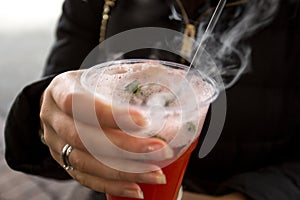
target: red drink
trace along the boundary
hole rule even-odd
[[[116,152],[114,156],[122,155],[121,159],[125,161],[132,160],[139,162],[153,164],[161,168],[165,174],[167,183],[165,185],[145,184],[139,184],[144,196],[144,200],[178,200],[182,197],[178,196],[182,181],[191,153],[195,149],[206,115],[209,105],[216,97],[218,92],[212,79],[197,71],[189,72],[189,78],[186,73],[187,66],[169,62],[148,60],[123,60],[103,64],[95,67],[85,73],[82,79],[85,87],[95,94],[95,97],[116,109],[121,109],[134,108],[148,118],[150,122],[147,126],[134,129],[125,129],[131,121],[130,115],[127,119],[124,115],[116,115],[114,116],[119,128],[125,133],[136,137],[146,138],[153,137],[164,140],[169,148],[173,151],[174,155],[172,158],[168,157],[160,158],[161,150],[147,153],[134,152],[129,152],[118,149],[111,145],[109,147],[111,152]],[[152,170],[125,165],[120,166],[120,162],[106,162],[107,165],[118,170],[134,173],[144,173]],[[107,194],[108,200],[133,200],[134,198],[117,197]]]
[[[167,180],[167,184],[163,185],[147,184],[139,184],[140,187],[143,192],[145,200],[177,200],[178,195],[181,185],[184,174],[189,160],[190,156],[192,152],[195,148],[198,140],[195,140],[191,145],[178,159],[169,165],[163,168],[162,169],[165,175]],[[112,196],[107,194],[107,196],[108,200],[135,200],[135,198],[131,198]]]

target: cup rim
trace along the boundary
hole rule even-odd
[[[116,60],[104,62],[93,66],[85,70],[82,74],[80,78],[80,82],[84,89],[101,98],[103,95],[95,93],[92,89],[88,87],[88,85],[87,80],[86,82],[87,77],[92,70],[95,70],[108,66],[120,64],[139,63],[143,63],[148,62],[161,64],[168,67],[174,67],[178,68],[183,69],[183,70],[188,68],[188,66],[183,64],[170,61],[159,60],[151,59],[119,59],[121,60]],[[201,107],[206,106],[213,102],[218,96],[220,91],[215,80],[202,72],[199,70],[197,70],[200,75],[204,77],[201,79],[211,85],[214,90],[213,94],[209,97],[203,101],[199,102],[198,101],[196,106],[197,106]],[[189,106],[179,106],[169,107],[165,107],[166,110],[172,111],[176,110],[180,107],[181,109],[186,108],[189,110],[194,110],[195,106]],[[144,109],[148,107],[146,106],[134,105],[129,104],[131,108]],[[122,103],[117,104],[121,106],[122,106]]]

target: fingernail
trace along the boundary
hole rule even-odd
[[[166,184],[167,183],[166,176],[163,174],[159,174],[161,175],[157,175],[157,183],[160,184]]]
[[[136,196],[140,199],[144,199],[144,196],[142,190],[138,190],[137,193],[138,195]]]
[[[150,184],[166,184],[167,180],[166,182],[166,177],[162,172],[160,173],[150,173],[144,174],[142,179],[145,181],[142,181]]]
[[[144,196],[142,190],[125,190],[124,193],[125,191],[125,196],[127,197],[140,199],[144,199]]]
[[[168,159],[173,157],[174,155],[173,150],[167,145],[162,146],[161,144],[152,144],[154,145],[150,145],[145,147],[144,146],[143,153],[148,153],[160,150],[161,151],[160,156],[161,156],[165,159]]]
[[[149,124],[148,123],[142,116],[138,116],[134,115],[132,118],[132,119],[136,125],[140,126],[141,127],[145,127]]]
[[[167,159],[172,158],[174,156],[174,152],[173,151],[169,146],[165,146],[164,148],[164,152]]]
[[[147,153],[155,151],[163,148],[164,147],[160,144],[154,144],[152,145],[146,146],[143,150],[144,153]]]

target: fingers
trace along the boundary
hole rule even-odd
[[[51,106],[52,113],[44,120],[45,124],[44,131],[45,129],[44,137],[51,137],[46,130],[48,129],[52,129],[52,135],[56,134],[69,144],[74,148],[86,150],[86,147],[93,151],[94,154],[109,157],[107,156],[113,157],[140,160],[164,160],[173,157],[173,150],[163,141],[156,138],[138,138],[127,134],[119,130],[113,129],[103,129],[79,122],[74,123],[74,119],[64,113],[55,106]],[[45,116],[41,117],[45,118]]]
[[[120,129],[120,125],[115,119],[113,114],[120,117],[122,123],[129,130],[139,128],[144,124],[143,118],[139,112],[120,108],[114,109],[108,104],[98,99],[96,101],[93,95],[84,91],[78,84],[81,71],[65,73],[56,77],[44,93],[40,115],[42,123],[44,127],[44,137],[53,158],[61,165],[63,165],[61,155],[63,146],[69,144],[74,148],[69,157],[70,164],[76,169],[67,171],[71,176],[82,184],[97,191],[104,192],[119,196],[138,197],[142,197],[140,189],[136,182],[155,184],[161,184],[165,183],[165,177],[160,169],[154,165],[141,162],[137,162],[137,160],[164,160],[173,156],[172,150],[161,140],[153,138],[140,138],[134,137],[125,133]],[[148,173],[128,173],[131,172],[138,172],[140,169],[147,169]],[[109,164],[113,163],[114,169],[107,166],[99,161]],[[87,150],[88,147],[93,150],[93,156]],[[93,157],[95,154],[99,160]],[[98,127],[100,121],[101,128]]]
[[[81,136],[83,142],[89,150],[95,155],[103,156],[108,157],[128,159],[143,160],[165,160],[173,157],[173,150],[163,141],[159,139],[155,138],[140,138],[129,135],[119,130],[113,129],[102,129],[84,124],[78,122],[77,129]]]
[[[103,164],[90,155],[77,149],[73,149],[68,159],[70,163],[75,170],[73,170],[79,172],[93,176],[100,177],[103,179],[118,181],[122,181],[142,183],[155,184],[163,184],[167,181],[162,171],[156,166],[152,166],[152,169],[156,169],[156,171],[144,173],[131,173],[120,171],[116,169],[111,168]],[[62,165],[61,157],[60,153],[52,152],[53,157]],[[125,164],[124,160],[119,160],[120,163]],[[135,161],[135,163],[138,168],[139,163]],[[132,166],[134,166],[133,163],[132,161]],[[71,170],[67,172],[72,172]]]
[[[68,106],[72,105],[72,108],[67,108],[67,113],[73,116],[76,120],[92,125],[97,126],[99,123],[102,127],[115,128],[115,129],[119,128],[130,131],[133,130],[138,130],[144,127],[147,123],[145,119],[142,114],[132,108],[123,107],[119,107],[115,106],[114,109],[111,104],[107,103],[96,97],[92,94],[86,91],[81,92],[75,92],[67,99],[67,103],[63,102],[63,104]],[[58,106],[60,106],[61,102],[58,102]]]
[[[58,108],[54,101],[49,100],[48,103],[43,105],[41,110],[40,117],[43,123],[44,128],[44,137],[47,138],[57,134],[62,139],[72,146],[79,149],[85,149],[85,148],[79,136],[74,123],[74,119],[73,119]]]
[[[91,95],[79,92],[74,92],[74,83],[75,81],[81,73],[80,71],[78,72],[70,72],[60,76],[54,81],[44,94],[40,117],[45,125],[46,126],[51,128],[69,144],[76,148],[84,150],[85,148],[83,141],[86,146],[97,147],[95,150],[97,154],[104,156],[120,157],[124,158],[159,160],[173,157],[173,151],[161,140],[152,138],[148,139],[139,138],[131,136],[121,131],[118,128],[113,118],[112,112],[117,113],[116,115],[126,120],[129,118],[122,117],[125,112],[119,109],[113,111],[111,107],[99,101],[96,101],[97,106],[96,112],[89,110],[92,106],[86,106],[93,104],[87,99],[91,99]],[[106,125],[103,125],[99,128],[98,120],[99,116],[105,120],[100,120]],[[152,154],[141,154],[136,157],[137,155],[131,153],[146,153],[153,152],[158,151]],[[132,116],[137,116],[136,112],[131,110]],[[91,113],[97,114],[97,117],[90,117]],[[67,114],[73,112],[74,116]],[[78,97],[71,101],[74,96]],[[72,107],[79,108],[72,110]],[[106,150],[110,148],[110,152]]]
[[[92,148],[94,153],[98,155],[132,159],[149,160],[164,160],[173,157],[173,152],[164,141],[156,138],[138,138],[123,132],[117,129],[105,128],[101,129],[100,127],[86,124],[72,118],[61,110],[59,108],[54,101],[48,100],[51,102],[44,106],[41,112],[41,118],[45,125],[44,130],[51,129],[67,143],[77,149],[86,150],[86,147]],[[47,133],[45,133],[45,137],[47,137]],[[110,152],[106,150],[110,148]],[[148,154],[151,152],[156,152],[154,153]],[[135,153],[141,153],[139,154],[133,154]]]
[[[143,194],[139,186],[135,182],[131,182],[122,180],[116,180],[100,176],[97,176],[86,173],[83,171],[81,171],[72,165],[78,166],[76,164],[71,164],[74,168],[74,170],[71,170],[67,171],[73,179],[77,181],[82,185],[86,187],[90,188],[95,191],[112,194],[112,195],[137,198],[142,198]],[[62,165],[59,154],[52,152],[53,157]],[[73,149],[72,154],[74,153]],[[71,160],[70,158],[68,159]]]
[[[77,149],[73,149],[68,158],[68,160],[75,169],[66,171],[76,180],[81,184],[92,189],[96,191],[107,193],[118,196],[123,196],[137,198],[142,198],[142,191],[136,183],[137,182],[152,184],[162,184],[166,183],[166,179],[161,170],[157,170],[153,172],[145,173],[141,174],[137,173],[128,173],[116,170],[108,167],[104,165],[86,152]],[[61,157],[61,150],[65,143],[56,136],[51,137],[45,137],[46,144],[52,147],[50,150],[51,154],[56,161],[62,166],[63,164]],[[124,163],[122,160],[120,163]]]
[[[132,173],[122,172],[116,169],[113,169],[103,164],[93,157],[88,152],[73,148],[73,149],[69,157],[69,162],[76,170],[92,175],[114,180],[118,180],[135,182],[152,183],[152,184],[159,183],[163,183],[164,177],[163,173],[157,166],[133,161],[129,161],[121,159],[114,159],[115,162],[119,162],[121,166],[127,164],[137,169],[141,167],[148,167],[149,171],[151,170],[153,172],[145,173]],[[66,143],[57,136],[58,135],[53,134],[50,138],[48,135],[45,139],[46,144],[50,147],[51,154],[55,160],[63,166],[62,160],[61,158],[61,154],[63,147]],[[112,159],[107,157],[102,159]]]
[[[56,77],[46,91],[46,95],[50,96],[61,110],[71,116],[73,116],[79,121],[93,125],[97,125],[99,124],[104,127],[118,128],[121,123],[126,129],[131,130],[139,129],[147,124],[145,119],[142,114],[132,108],[115,108],[113,109],[111,104],[107,102],[102,101],[100,98],[96,98],[92,93],[85,90],[80,84],[80,76],[82,73],[82,71],[70,71],[62,74]],[[118,118],[119,122],[116,122],[115,118]]]
[[[82,185],[90,188],[95,191],[106,193],[116,196],[126,197],[133,198],[143,199],[143,193],[140,187],[135,183],[123,181],[115,181],[106,179],[98,178],[100,177],[91,176],[87,174],[76,171],[73,171],[70,175]]]

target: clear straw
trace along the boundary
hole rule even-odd
[[[226,3],[226,0],[220,0],[218,3],[217,7],[216,7],[214,12],[204,33],[202,37],[201,38],[200,42],[192,60],[188,69],[187,72],[188,73],[192,66],[195,60],[195,58],[201,57],[205,49],[206,45],[206,39],[212,32],[215,27],[215,26],[218,21],[224,7]]]

